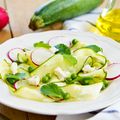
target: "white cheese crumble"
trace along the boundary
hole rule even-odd
[[[96,68],[92,67],[88,64],[89,65],[85,65],[82,70],[83,70],[84,73],[88,73],[94,71],[95,69]]]
[[[61,80],[63,80],[70,75],[70,72],[62,70],[60,67],[57,67],[54,71],[55,75]]]
[[[36,75],[35,76],[31,76],[33,77],[27,79],[28,83],[31,85],[36,85],[34,86],[39,85],[40,79],[40,77]]]
[[[19,71],[17,69],[18,67],[18,66],[16,62],[14,62],[12,63],[10,68],[13,74],[15,74]]]

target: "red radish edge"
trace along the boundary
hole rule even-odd
[[[32,55],[34,51],[32,51],[30,55],[30,58],[33,64],[37,66],[39,66],[39,65],[35,63],[32,59]]]
[[[111,78],[106,78],[106,80],[114,80],[120,77],[120,74],[116,76]]]
[[[7,56],[12,62],[16,61],[14,60],[10,57],[10,52],[16,49],[18,49],[22,51],[24,50],[21,48],[12,48],[12,49],[8,51]]]
[[[48,44],[52,46],[54,46],[49,43],[51,43],[53,42],[51,41],[56,39],[57,42],[57,38],[64,37],[65,38],[67,36],[56,36],[52,38],[48,41]],[[68,47],[70,47],[70,45],[71,41],[66,41],[69,42]],[[64,45],[64,42],[63,43]],[[56,45],[57,45],[57,44],[56,43]]]
[[[109,77],[105,79],[108,80],[114,80],[120,77],[120,72],[118,75],[110,78]],[[112,67],[114,65],[120,65],[120,63],[114,63],[116,62],[109,64],[108,67]]]
[[[120,65],[120,63],[116,63],[115,62],[108,64],[108,67],[113,65],[118,64]]]

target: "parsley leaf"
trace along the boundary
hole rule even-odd
[[[43,95],[48,96],[54,99],[60,99],[58,100],[68,99],[69,98],[69,94],[64,92],[60,87],[53,83],[48,83],[50,84],[43,85],[40,90],[42,94],[45,94]]]
[[[71,55],[64,54],[63,56],[66,61],[73,65],[77,64],[77,61],[75,57]]]
[[[59,50],[55,53],[65,54],[69,54],[70,56],[71,53],[70,48],[63,44],[59,44],[54,47],[57,48]]]
[[[48,49],[52,47],[48,44],[43,42],[44,41],[39,41],[41,42],[34,43],[34,47],[40,47],[47,48]]]
[[[104,52],[103,51],[103,49],[96,45],[89,45],[84,48],[89,48],[96,52],[96,53],[100,51]]]
[[[23,79],[27,76],[26,75],[25,73],[18,73],[14,74],[8,74],[6,75],[6,79],[9,83],[13,85],[15,82],[21,79]]]

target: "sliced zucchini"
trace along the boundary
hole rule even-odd
[[[68,85],[64,87],[63,88],[64,91],[70,94],[70,97],[69,102],[71,100],[75,100],[73,101],[78,100],[86,100],[95,99],[99,95],[102,88],[103,84],[102,82],[98,83],[92,85],[88,85],[84,86],[75,84]]]
[[[45,96],[41,94],[39,89],[35,87],[22,87],[20,88],[15,92],[14,93],[16,96],[28,99],[32,100],[41,101],[49,102],[53,102],[53,100],[48,97]]]
[[[100,69],[106,66],[107,62],[107,60],[105,56],[99,54],[95,54],[97,55],[93,57],[93,65],[92,66],[96,68]]]
[[[74,73],[78,72],[82,67],[84,63],[85,59],[86,61],[87,56],[84,56],[84,52],[82,51],[79,51],[75,52],[74,56],[77,60],[78,61],[76,65],[72,66],[71,66],[65,62],[62,55],[60,54],[55,55],[48,60],[44,63],[41,65],[35,70],[31,73],[32,77],[34,75],[39,75],[40,77],[41,78],[47,74],[48,73],[54,73],[55,68],[59,67],[64,70]]]
[[[42,64],[31,73],[31,76],[37,75],[41,78],[40,79],[48,73],[53,73],[55,68],[58,66],[60,66],[63,60],[63,59],[62,55],[58,54],[56,55],[55,55],[48,60],[44,63]]]
[[[11,73],[10,64],[8,64],[8,63],[4,58],[4,60],[0,62],[0,74],[2,79],[4,80],[5,79],[5,75]]]
[[[93,64],[93,57],[89,56],[86,60],[84,64],[85,65],[83,66],[88,65],[92,66]]]
[[[53,56],[37,68],[31,73],[31,76],[35,75],[39,75],[40,77],[40,79],[48,73],[49,73],[53,74],[55,69],[55,68],[59,67],[63,70],[67,71],[71,73],[77,73],[81,70],[85,63],[86,59],[90,56],[95,56],[96,54],[93,50],[86,48],[82,49],[80,49],[75,52],[74,52],[73,56],[76,58],[77,62],[77,64],[73,65],[75,66],[69,64],[64,60],[62,55],[61,54],[57,54]]]
[[[26,53],[18,53],[17,56],[18,62],[22,63],[26,63],[28,60]]]
[[[103,82],[101,81],[105,80],[107,73],[102,69],[98,69],[100,70],[96,70],[94,71],[89,73],[85,73],[84,75],[84,73],[80,73],[78,74],[79,78],[79,82],[84,85],[88,85],[93,84],[100,82]]]
[[[31,67],[27,64],[24,63],[20,64],[19,64],[18,68],[21,68],[25,70],[26,71],[28,71],[28,68]]]

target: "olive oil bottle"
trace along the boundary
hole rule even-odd
[[[120,42],[120,0],[108,0],[108,2],[107,6],[103,11],[101,15],[99,17],[96,24],[97,27],[102,34],[110,37],[114,39],[119,42]]]

